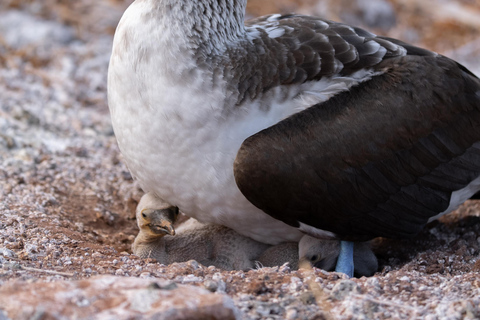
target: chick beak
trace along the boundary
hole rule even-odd
[[[167,234],[174,236],[175,234],[175,230],[172,224],[169,222],[165,220],[163,220],[157,225],[158,229],[159,229],[163,231]]]

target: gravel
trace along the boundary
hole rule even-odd
[[[26,296],[34,296],[35,283],[57,283],[59,290],[69,283],[95,282],[98,276],[110,276],[116,279],[163,280],[183,286],[203,288],[201,294],[221,295],[233,301],[236,317],[243,319],[371,319],[376,318],[419,319],[480,319],[480,202],[470,200],[454,213],[431,224],[415,239],[398,241],[378,239],[374,242],[374,250],[379,259],[380,269],[372,278],[346,279],[343,275],[319,270],[291,270],[287,265],[271,268],[228,272],[192,261],[165,266],[148,259],[143,260],[131,254],[130,246],[137,232],[134,209],[142,194],[123,163],[111,127],[106,96],[106,77],[113,30],[128,1],[101,0],[96,2],[84,0],[68,3],[44,0],[33,3],[10,1],[0,3],[0,295],[14,285]],[[480,53],[475,42],[462,44],[457,57],[478,66]],[[9,319],[4,306],[0,300],[0,319]],[[402,34],[407,28],[398,24],[391,35]]]

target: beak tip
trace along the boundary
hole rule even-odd
[[[168,235],[174,236],[176,233],[174,227],[170,224],[169,224],[162,226],[162,227]]]

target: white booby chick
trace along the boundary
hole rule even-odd
[[[119,24],[115,35],[108,77],[109,105],[114,129],[120,149],[131,172],[145,191],[150,191],[200,222],[224,225],[257,241],[270,244],[300,240],[304,233],[319,238],[362,241],[377,237],[405,238],[416,235],[427,222],[451,211],[480,189],[480,80],[464,67],[446,57],[390,38],[382,37],[352,26],[303,15],[271,15],[244,22],[246,0],[136,0],[126,11]],[[342,257],[353,260],[353,243],[342,242]],[[338,270],[351,274],[354,270],[346,264]]]
[[[250,270],[258,263],[263,267],[274,267],[288,263],[292,269],[298,269],[300,260],[301,267],[315,267],[330,271],[334,270],[337,259],[340,252],[340,240],[322,240],[305,235],[299,243],[289,242],[271,246],[251,239],[241,235],[229,228],[210,224],[203,224],[194,219],[189,219],[180,226],[177,231],[173,228],[179,214],[178,209],[157,198],[151,193],[147,193],[142,198],[136,210],[137,223],[140,230],[132,246],[133,253],[142,258],[152,258],[164,264],[194,260],[208,266],[212,265],[227,270]],[[355,243],[356,248],[354,257],[355,269],[355,274],[359,276],[371,276],[378,268],[376,257],[365,243]],[[307,261],[307,265],[301,264]]]
[[[253,269],[258,258],[270,245],[261,243],[239,234],[233,230],[223,226],[208,224],[203,224],[194,219],[190,219],[180,225],[176,231],[173,227],[178,215],[178,209],[147,193],[142,198],[137,208],[136,214],[137,222],[140,231],[135,240],[132,247],[134,254],[142,258],[153,258],[163,264],[170,264],[176,262],[183,262],[191,260],[195,260],[206,266],[212,265],[227,270],[246,270]]]

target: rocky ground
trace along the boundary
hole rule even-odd
[[[292,270],[287,266],[228,272],[191,261],[167,266],[132,256],[130,246],[137,232],[133,210],[141,194],[122,161],[110,123],[106,97],[106,75],[114,27],[130,0],[36,1],[3,0],[0,4],[0,319],[215,319],[367,319],[386,318],[409,319],[480,319],[480,203],[472,199],[454,213],[430,225],[415,239],[402,241],[379,239],[373,244],[380,263],[380,270],[371,278],[347,279],[339,274],[316,270]],[[321,1],[307,0],[252,1],[248,7],[250,16],[279,11],[297,11],[362,25],[378,33],[392,36],[430,48],[455,58],[480,75],[480,2],[473,0],[452,1],[430,0]]]

